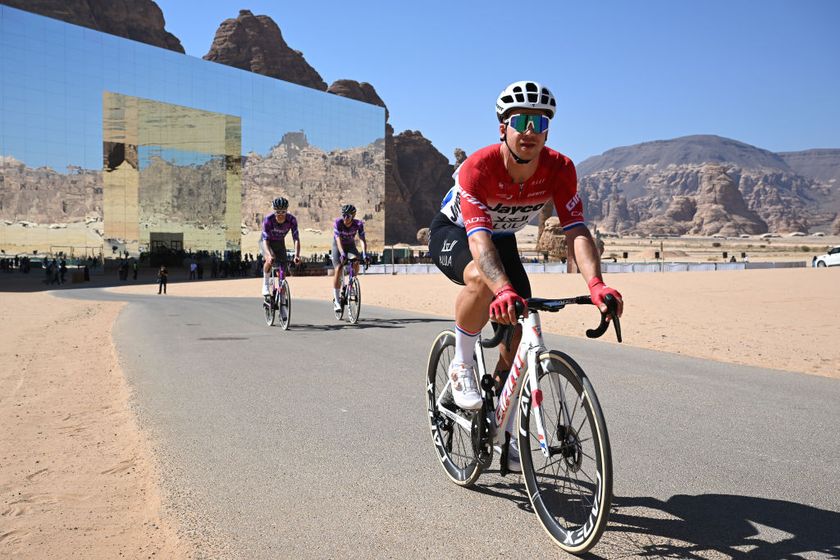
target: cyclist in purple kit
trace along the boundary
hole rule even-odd
[[[336,219],[334,223],[334,235],[331,254],[333,266],[335,270],[333,284],[334,294],[333,301],[335,311],[341,311],[340,296],[340,280],[342,265],[348,253],[360,257],[355,242],[355,238],[357,234],[362,243],[362,258],[365,262],[369,262],[363,221],[355,219],[356,207],[350,204],[346,204],[341,207],[341,217]],[[354,262],[354,272],[358,273],[359,262]]]
[[[271,282],[271,271],[272,265],[276,259],[285,268],[287,264],[287,255],[285,243],[285,237],[291,231],[295,246],[294,264],[300,264],[300,245],[297,219],[287,211],[289,204],[287,198],[279,197],[274,199],[272,204],[274,212],[263,219],[260,249],[265,261],[263,278],[262,295],[267,302],[270,298]]]

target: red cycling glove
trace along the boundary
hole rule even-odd
[[[597,306],[604,304],[604,297],[609,294],[614,296],[616,299],[621,300],[622,298],[621,294],[616,290],[605,285],[602,279],[594,277],[588,283],[592,302]]]
[[[511,284],[505,284],[495,295],[494,299],[491,303],[489,308],[491,320],[495,317],[506,317],[510,318],[510,308],[514,306],[515,302],[520,302],[525,310],[527,316],[527,304],[523,298],[516,293]]]

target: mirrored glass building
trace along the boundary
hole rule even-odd
[[[0,5],[0,246],[7,254],[62,251],[80,256],[161,249],[220,252],[230,250],[256,253],[261,221],[275,195],[290,199],[290,211],[298,217],[304,254],[325,252],[331,243],[332,223],[343,203],[353,203],[366,223],[369,245],[381,249],[384,240],[385,112],[382,108],[58,21]]]

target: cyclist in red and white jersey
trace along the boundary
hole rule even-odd
[[[514,233],[524,227],[549,201],[553,202],[565,232],[569,257],[573,258],[589,287],[593,301],[605,312],[604,295],[611,294],[618,298],[620,315],[622,303],[620,294],[603,283],[598,250],[585,223],[574,164],[569,158],[545,146],[549,124],[556,111],[556,101],[549,89],[535,81],[521,81],[508,85],[497,98],[496,108],[501,142],[479,150],[466,159],[455,173],[455,185],[444,198],[441,209],[431,223],[430,252],[438,268],[454,282],[465,286],[456,299],[456,350],[449,370],[455,404],[466,411],[480,409],[482,402],[475,376],[473,350],[478,335],[489,319],[501,324],[516,324],[514,303],[531,296],[530,284],[519,257]],[[509,369],[511,356],[503,352],[499,369]],[[518,328],[513,345],[515,349],[521,332]],[[518,462],[518,454],[511,450],[512,460]]]

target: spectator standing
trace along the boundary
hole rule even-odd
[[[158,274],[158,287],[159,285],[158,295],[162,294],[160,293],[166,294],[166,290],[168,277],[168,271],[165,265],[161,265]]]

